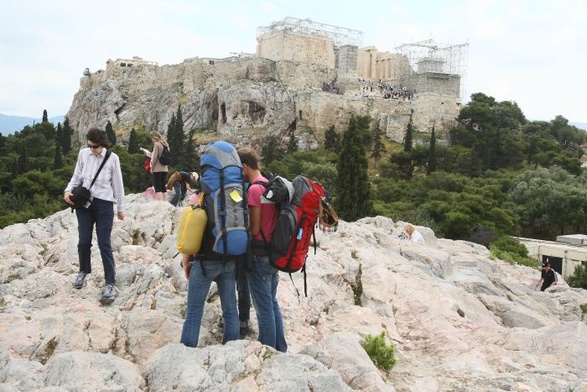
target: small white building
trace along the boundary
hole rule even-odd
[[[518,239],[528,250],[529,256],[543,262],[548,260],[552,268],[566,279],[574,274],[575,268],[582,264],[587,264],[587,235],[579,234],[574,234],[570,235],[565,235],[557,236],[557,241],[548,241],[529,238],[518,237]]]

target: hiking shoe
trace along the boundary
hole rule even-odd
[[[101,304],[109,304],[113,302],[115,298],[116,294],[115,289],[113,284],[107,284],[105,287],[103,294],[100,300]]]
[[[88,274],[84,272],[79,272],[79,273],[75,281],[74,285],[76,289],[80,289],[84,286],[85,282],[85,280]]]

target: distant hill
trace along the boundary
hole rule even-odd
[[[28,125],[32,126],[33,124],[42,122],[42,118],[34,118],[18,116],[12,116],[0,114],[0,132],[5,136],[21,130]],[[48,119],[56,126],[58,122],[63,124],[64,119],[64,115],[59,116],[51,117]]]

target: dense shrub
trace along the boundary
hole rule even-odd
[[[384,332],[376,336],[368,334],[363,340],[361,344],[372,361],[378,368],[387,371],[391,370],[395,365],[397,361],[395,355],[395,345],[386,343],[386,333]]]

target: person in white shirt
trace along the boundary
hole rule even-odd
[[[105,132],[96,128],[91,128],[86,135],[87,147],[80,150],[74,172],[64,192],[64,199],[67,204],[74,205],[71,198],[73,189],[78,185],[82,185],[91,191],[91,200],[88,205],[75,210],[78,223],[78,243],[79,273],[74,283],[75,289],[80,289],[84,286],[86,277],[91,271],[91,251],[93,230],[95,224],[98,243],[104,269],[105,283],[103,295],[100,301],[104,304],[108,304],[114,301],[116,294],[114,286],[115,282],[115,263],[111,243],[111,236],[114,218],[114,203],[116,207],[118,220],[123,220],[125,216],[124,209],[124,187],[119,157],[113,151],[107,158],[107,148],[111,145]],[[94,184],[90,186],[100,166],[105,159],[107,159]]]
[[[407,235],[407,238],[413,242],[418,243],[425,244],[425,242],[424,238],[421,233],[416,230],[414,226],[410,224],[406,224],[404,228],[405,231]]]

